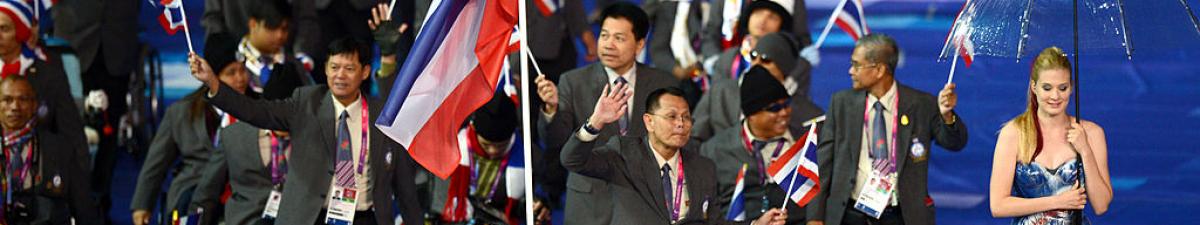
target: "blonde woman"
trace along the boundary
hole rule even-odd
[[[1106,142],[1103,129],[1092,121],[1082,120],[1077,123],[1075,118],[1065,113],[1074,85],[1071,81],[1071,66],[1060,48],[1051,47],[1042,51],[1034,60],[1030,77],[1027,109],[1002,127],[996,145],[990,187],[990,206],[993,217],[1014,217],[1012,224],[1079,224],[1083,222],[1082,211],[1089,201],[1096,216],[1106,212],[1113,196],[1109,177]]]

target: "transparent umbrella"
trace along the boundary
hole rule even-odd
[[[1177,49],[1200,48],[1200,24],[1186,0],[967,0],[951,28],[939,57],[939,61],[962,55],[969,66],[975,55],[1009,58],[1018,62],[1032,52],[1036,54],[1041,49],[1055,45],[1072,54],[1075,78],[1075,115],[1079,116],[1078,76],[1078,56],[1107,55],[1122,55],[1131,60],[1139,51],[1154,49]]]

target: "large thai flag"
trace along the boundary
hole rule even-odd
[[[726,220],[733,221],[745,221],[744,196],[744,188],[745,184],[744,179],[747,167],[744,163],[740,170],[736,179],[734,192],[733,192],[731,197],[729,210],[726,216]]]
[[[856,41],[861,37],[870,33],[866,23],[865,15],[863,12],[863,7],[862,0],[847,0],[846,4],[843,4],[843,7],[839,8],[835,20],[836,25],[847,33]]]
[[[806,205],[820,190],[818,175],[818,166],[816,162],[817,144],[817,130],[818,126],[813,125],[805,135],[798,139],[803,141],[794,144],[802,146],[790,148],[781,155],[780,159],[787,159],[786,163],[772,163],[768,169],[768,173],[772,175],[772,179],[787,193],[789,199],[802,207]]]
[[[443,179],[447,178],[456,168],[461,156],[455,134],[468,115],[487,102],[493,95],[513,27],[517,21],[517,2],[500,0],[440,0],[432,4],[437,6],[425,22],[407,59],[400,71],[381,115],[375,122],[383,133],[406,147],[415,160],[435,175]]]
[[[182,14],[182,0],[162,0],[159,5],[164,8],[158,19],[160,24],[169,35],[173,35],[184,28],[185,18]]]

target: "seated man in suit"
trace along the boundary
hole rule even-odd
[[[794,109],[789,103],[789,97],[783,85],[766,70],[760,67],[754,67],[743,76],[743,83],[740,89],[741,100],[740,107],[748,116],[738,125],[721,131],[701,146],[701,154],[711,159],[723,159],[716,162],[717,178],[719,182],[719,197],[713,206],[725,213],[729,211],[739,172],[745,166],[743,193],[745,218],[755,218],[768,209],[782,205],[786,207],[788,224],[799,224],[804,222],[806,212],[804,208],[785,198],[786,194],[781,186],[773,180],[767,170],[774,162],[787,163],[785,159],[777,161],[783,152],[793,147],[802,147],[795,144],[804,140],[796,140],[807,131],[804,127],[793,125],[789,118]]]
[[[765,35],[758,39],[752,54],[751,68],[758,67],[764,69],[784,87],[787,94],[791,97],[789,104],[792,109],[789,120],[792,126],[798,128],[804,122],[823,114],[822,109],[812,102],[807,92],[811,68],[804,59],[797,59],[797,46],[794,38],[783,32],[776,32]],[[695,111],[696,120],[693,129],[692,135],[695,140],[701,142],[705,141],[712,137],[715,133],[731,127],[737,126],[746,115],[739,107],[739,89],[745,85],[741,79],[725,79],[715,81],[711,90],[702,97]]]
[[[853,88],[837,92],[831,98],[830,109],[819,135],[817,156],[821,189],[807,208],[810,224],[935,224],[933,199],[928,196],[927,182],[932,140],[949,151],[961,151],[967,143],[967,128],[952,110],[958,104],[953,83],[946,84],[937,97],[898,83],[894,77],[899,51],[894,40],[885,35],[874,33],[858,39],[852,55],[850,72]]]
[[[298,89],[287,99],[272,101],[248,98],[219,83],[206,61],[193,54],[190,59],[193,76],[211,89],[207,94],[211,103],[249,124],[264,129],[288,131],[293,139],[293,149],[288,157],[288,163],[301,166],[289,167],[285,180],[276,224],[319,224],[336,223],[373,224],[394,224],[394,206],[400,206],[401,215],[411,221],[423,216],[417,204],[413,176],[415,167],[406,150],[400,145],[384,135],[371,121],[379,112],[382,104],[378,99],[368,99],[359,88],[370,72],[370,50],[364,43],[347,38],[330,43],[329,59],[324,67],[327,75],[327,86],[310,86]]]
[[[646,13],[640,8],[630,3],[616,3],[603,10],[599,44],[600,62],[565,73],[557,85],[545,76],[539,75],[536,79],[539,97],[546,102],[540,113],[539,128],[544,141],[551,154],[561,148],[580,127],[589,126],[595,131],[598,139],[605,140],[612,136],[640,136],[645,134],[642,123],[636,116],[647,112],[643,107],[648,92],[673,85],[679,82],[666,73],[637,62],[636,57],[645,45],[649,24]],[[588,225],[607,224],[612,213],[608,185],[598,179],[571,173],[567,178],[567,191],[565,215],[566,224],[579,224]],[[633,96],[629,101],[625,116],[612,126],[604,126],[587,120],[595,109],[597,97],[601,95],[605,86],[610,84],[627,84]]]
[[[52,132],[49,127],[39,124],[40,119],[35,118],[39,104],[31,82],[24,76],[10,76],[0,79],[0,125],[2,129],[3,138],[0,142],[0,148],[5,156],[20,156],[3,159],[3,176],[4,182],[0,182],[0,189],[7,193],[3,198],[3,213],[0,213],[0,223],[16,225],[35,224],[72,224],[72,219],[79,224],[102,224],[97,206],[89,194],[90,189],[86,171],[80,166],[89,159],[76,157],[75,152],[79,146],[72,143],[63,141],[63,136]]]
[[[610,184],[614,211],[611,224],[715,224],[733,223],[724,220],[717,204],[718,187],[713,162],[691,150],[683,150],[689,139],[691,116],[687,104],[678,88],[669,87],[651,92],[646,103],[647,111],[642,116],[648,136],[642,137],[627,136],[611,138],[606,144],[598,144],[594,135],[574,135],[563,149],[562,162],[567,169],[583,175],[600,179]],[[598,101],[596,111],[592,116],[593,122],[602,126],[614,122],[620,118],[628,106],[626,102],[630,95],[625,85],[620,84],[606,88]],[[787,216],[777,209],[771,209],[751,223],[756,224],[784,224]],[[582,128],[581,132],[596,133],[586,128]]]

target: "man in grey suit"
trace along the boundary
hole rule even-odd
[[[349,38],[332,41],[329,51],[329,61],[325,64],[327,86],[313,86],[297,89],[289,99],[277,101],[255,100],[236,93],[228,87],[217,82],[206,62],[192,54],[190,59],[193,75],[211,89],[207,94],[212,103],[247,123],[264,129],[288,131],[292,137],[294,147],[288,158],[288,164],[309,166],[291,166],[286,176],[277,224],[325,224],[330,218],[328,212],[348,209],[354,224],[394,224],[394,212],[398,211],[405,220],[419,220],[422,214],[417,206],[413,178],[415,167],[404,148],[383,134],[371,121],[380,111],[382,101],[376,99],[368,100],[359,87],[370,72],[370,50],[366,45]],[[326,205],[332,201],[349,201],[343,198],[354,198],[352,209],[339,208],[331,209]],[[350,197],[342,194],[336,190],[354,190],[362,193]]]
[[[899,50],[891,37],[876,33],[859,38],[852,55],[850,73],[854,88],[834,93],[826,120],[820,131],[817,154],[821,189],[808,208],[808,224],[935,224],[933,200],[928,195],[927,180],[932,141],[951,151],[960,151],[967,143],[968,133],[965,125],[952,110],[958,104],[953,83],[946,84],[937,97],[898,83],[893,79]]]
[[[790,36],[782,32],[776,32],[763,36],[753,51],[754,59],[751,63],[751,70],[762,70],[768,74],[784,87],[790,98],[789,103],[792,111],[789,115],[789,125],[796,129],[800,129],[804,122],[823,114],[822,109],[811,101],[807,93],[811,69],[804,59],[796,59],[796,47]],[[706,141],[718,132],[738,125],[746,115],[739,106],[740,98],[739,90],[745,85],[741,79],[716,79],[713,86],[708,93],[703,96],[695,110],[696,120],[692,133],[694,139],[699,142]]]
[[[691,150],[685,150],[688,140],[691,118],[687,103],[683,98],[683,92],[677,88],[669,87],[656,90],[649,95],[645,106],[648,110],[641,116],[645,124],[647,136],[612,136],[606,144],[597,145],[597,132],[587,127],[580,128],[563,149],[562,160],[565,167],[574,172],[602,180],[611,185],[614,213],[610,224],[736,224],[724,220],[723,213],[717,206],[718,184],[713,162]],[[618,120],[626,113],[627,101],[631,96],[626,85],[619,84],[609,88],[599,97],[592,123],[602,127]],[[777,209],[772,209],[755,220],[752,224],[784,224],[787,216]]]
[[[735,126],[722,130],[701,146],[700,153],[711,159],[723,159],[716,162],[717,179],[719,183],[719,197],[713,206],[724,212],[729,212],[738,177],[744,165],[745,170],[742,202],[745,218],[754,218],[770,208],[786,207],[788,224],[803,224],[806,212],[803,207],[787,199],[783,188],[773,180],[766,169],[778,162],[787,163],[780,156],[784,151],[804,144],[803,136],[807,131],[803,124],[793,124],[790,114],[794,113],[794,106],[788,103],[790,96],[782,84],[761,66],[752,69],[743,76],[743,83],[740,89],[740,109],[748,115]]]
[[[625,117],[619,125],[603,127],[589,122],[588,117],[594,111],[598,97],[608,84],[627,84],[632,86],[633,97],[629,99],[628,115],[641,115],[646,109],[641,107],[649,91],[673,85],[677,82],[664,72],[636,63],[635,58],[644,45],[648,26],[647,16],[638,6],[628,3],[617,3],[604,10],[600,39],[600,62],[568,72],[557,85],[541,74],[537,79],[539,97],[547,103],[542,109],[539,124],[543,140],[550,151],[561,148],[579,127],[591,126],[598,131],[599,138],[604,139],[613,136],[639,136],[645,134],[641,120]],[[611,216],[611,202],[608,185],[601,180],[576,174],[569,174],[567,182],[566,224],[608,224]]]

